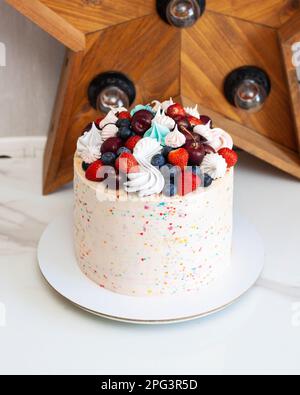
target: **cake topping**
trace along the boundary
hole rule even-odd
[[[168,196],[185,195],[192,192],[201,186],[205,188],[211,185],[216,179],[224,177],[228,169],[236,165],[238,159],[237,155],[233,150],[233,141],[230,135],[222,129],[213,127],[212,121],[208,116],[199,114],[198,107],[184,107],[171,99],[162,103],[158,101],[153,102],[153,108],[149,105],[138,105],[130,112],[124,108],[112,109],[103,119],[99,119],[99,125],[92,124],[86,129],[86,133],[78,140],[77,153],[82,158],[84,171],[89,171],[87,178],[94,181],[100,182],[102,178],[96,177],[95,170],[109,167],[123,181],[118,183],[117,189],[121,187],[126,191],[132,193],[136,192],[141,197],[149,196],[162,193]],[[90,165],[96,163],[90,170]]]
[[[193,166],[200,166],[205,156],[205,151],[204,144],[201,142],[197,140],[189,140],[185,145],[184,147],[188,153],[189,157],[189,164]]]
[[[218,151],[223,148],[227,148],[232,149],[233,147],[233,141],[231,136],[226,132],[222,129],[218,128],[211,129],[211,121],[204,125],[198,125],[194,127],[193,131],[198,134],[205,138],[207,140],[207,144],[211,146],[215,151]]]
[[[173,166],[177,166],[182,169],[184,169],[188,164],[189,159],[189,155],[186,149],[182,148],[180,148],[176,150],[170,152],[168,156],[169,163],[173,165]]]
[[[228,148],[223,148],[217,153],[220,155],[226,160],[227,166],[229,168],[234,167],[238,161],[238,156],[236,152]]]
[[[110,108],[114,115],[115,113],[115,115],[119,114],[120,117],[120,114],[124,112],[128,113],[128,110],[124,107],[110,107]]]
[[[161,145],[156,141],[151,138],[147,137],[145,137],[139,141],[136,145],[134,149],[134,155],[137,159],[137,160],[141,159],[143,160],[144,159],[150,162],[154,155],[161,153],[162,149]]]
[[[140,166],[140,173],[130,174],[128,175],[129,181],[124,184],[125,190],[130,193],[134,192],[138,192],[139,196],[142,197],[150,196],[154,194],[158,194],[161,193],[165,185],[164,177],[160,171],[151,164],[151,161],[153,157],[161,152],[162,148],[158,142],[151,138],[145,138],[138,142],[134,150],[134,156],[139,164]]]
[[[205,175],[204,173],[203,180],[203,184],[204,188],[208,188],[213,182],[213,178],[206,173]]]
[[[166,166],[166,160],[163,154],[158,154],[154,155],[151,161],[151,164],[155,167],[162,168],[165,164]]]
[[[104,141],[108,139],[108,138],[115,137],[117,134],[119,129],[118,128],[115,124],[108,124],[101,130],[101,134]]]
[[[130,112],[132,113],[130,113],[132,117],[138,112],[144,110],[148,111],[148,112],[156,114],[154,113],[156,112],[154,112],[152,107],[149,105],[138,105]]]
[[[126,142],[125,147],[129,149],[131,151],[133,151],[136,145],[142,138],[141,136],[133,136],[129,138]]]
[[[212,139],[212,134],[211,121],[210,121],[206,124],[198,125],[193,128],[193,132],[197,134],[198,134],[203,137],[208,141]]]
[[[155,117],[152,121],[152,125],[155,121],[158,125],[167,127],[169,130],[173,130],[176,124],[174,120],[165,114],[165,111],[160,107],[157,112]]]
[[[151,103],[154,104],[153,111],[157,112],[160,108],[164,111],[166,112],[170,106],[174,104],[174,102],[172,98],[169,98],[171,99],[165,101],[161,103],[161,102],[156,100]]]
[[[139,135],[143,136],[146,131],[151,127],[152,121],[154,117],[153,113],[147,110],[141,110],[137,112],[136,112],[133,117],[131,123],[131,127],[134,132]]]
[[[103,166],[104,166],[103,162],[101,160],[97,160],[89,166],[85,174],[87,179],[90,181],[96,182],[100,182],[104,181],[105,177],[104,176]]]
[[[138,173],[139,171],[139,165],[136,159],[132,153],[122,153],[119,157],[116,162],[116,169],[123,173],[127,174],[132,173]]]
[[[106,116],[100,123],[99,126],[101,130],[106,126],[110,124],[115,125],[117,123],[118,119],[115,114],[114,111],[115,110],[111,110]]]
[[[130,112],[125,109],[126,110],[121,110],[123,111],[119,112],[118,117],[119,120],[131,120],[131,116]]]
[[[113,109],[106,116],[99,124],[99,125],[101,132],[102,138],[105,142],[108,138],[115,137],[118,132],[118,128],[116,125],[118,119],[115,114]]]
[[[198,110],[198,106],[197,104],[194,108],[190,107],[186,107],[185,110],[185,111],[187,114],[200,120],[200,114]]]
[[[175,130],[167,135],[165,139],[165,145],[166,145],[172,148],[178,148],[183,146],[186,142],[186,138],[179,130],[177,125],[176,124]]]
[[[102,157],[100,151],[103,140],[99,131],[94,122],[90,131],[84,133],[84,135],[80,137],[77,143],[77,151],[79,155],[85,163],[90,164],[96,161]]]
[[[200,167],[202,171],[204,174],[208,174],[212,179],[216,180],[216,179],[224,177],[226,173],[227,169],[227,165],[226,161],[221,155],[217,154],[209,154],[204,157],[204,158],[202,163]]]
[[[101,147],[101,153],[103,154],[107,152],[117,153],[119,149],[123,146],[123,140],[118,137],[113,137],[104,141],[104,142]]]
[[[155,140],[162,145],[166,145],[166,140],[165,142],[166,137],[170,132],[169,128],[166,126],[161,125],[154,121],[150,129],[145,133],[144,137],[149,138],[151,138]]]
[[[105,166],[114,166],[117,156],[115,153],[111,152],[106,152],[101,156],[101,160]]]
[[[186,113],[184,109],[180,104],[176,103],[174,104],[172,104],[169,108],[168,106],[167,112],[166,112],[168,116],[174,119],[179,116],[184,117],[186,117]]]
[[[188,116],[187,118],[191,126],[194,127],[198,125],[202,125],[203,124],[201,120],[202,119],[197,118],[193,116]]]
[[[121,139],[126,141],[128,139],[133,135],[133,133],[130,127],[125,125],[124,126],[120,126],[117,134]]]

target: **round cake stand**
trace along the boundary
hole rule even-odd
[[[164,297],[153,297],[145,298],[120,295],[101,288],[87,278],[79,269],[74,253],[72,215],[68,213],[53,221],[47,228],[41,238],[38,249],[39,266],[44,277],[51,287],[68,300],[80,308],[99,316],[113,320],[142,324],[166,324],[187,321],[210,315],[226,308],[243,296],[256,282],[262,272],[264,264],[264,250],[262,240],[252,225],[241,216],[235,218],[234,229],[232,265],[220,279],[200,292],[187,295]]]

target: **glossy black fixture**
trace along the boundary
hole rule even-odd
[[[136,94],[136,90],[133,82],[128,77],[121,73],[117,72],[107,72],[99,75],[93,79],[88,88],[88,96],[91,106],[97,110],[106,113],[110,111],[111,107],[115,108],[122,107],[129,108],[135,100]]]
[[[234,106],[248,112],[257,112],[261,110],[271,92],[271,82],[267,73],[259,67],[253,66],[243,66],[230,73],[225,80],[224,87],[224,94],[228,101]]]
[[[162,19],[169,24],[179,28],[185,28],[193,26],[204,13],[206,4],[206,0],[157,0],[157,10]]]

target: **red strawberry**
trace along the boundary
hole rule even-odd
[[[167,109],[167,115],[172,118],[179,116],[181,116],[185,117],[186,115],[186,113],[184,109],[180,104],[177,103],[172,105]]]
[[[125,111],[121,112],[120,112],[118,116],[119,119],[127,119],[131,120],[131,114],[129,112]]]
[[[189,158],[189,154],[187,150],[183,148],[179,148],[179,149],[172,151],[169,153],[168,158],[169,163],[175,166],[177,166],[183,169],[188,165]]]
[[[130,173],[135,173],[139,171],[139,165],[135,158],[132,154],[128,153],[124,153],[120,155],[116,162],[116,169],[123,173],[127,174]]]
[[[106,178],[104,174],[103,167],[104,165],[102,161],[100,160],[98,160],[90,165],[87,170],[85,174],[86,178],[90,181],[97,182],[102,182]]]
[[[133,136],[129,138],[126,142],[125,147],[131,150],[132,151],[133,151],[136,145],[142,138],[143,137],[139,136],[135,135],[137,136]]]
[[[204,123],[201,120],[193,116],[188,116],[188,120],[191,126],[194,127],[198,125],[202,125]]]
[[[218,151],[219,156],[220,155],[226,160],[228,168],[234,167],[237,164],[238,160],[238,156],[236,152],[228,148],[224,148]]]
[[[201,184],[201,180],[197,175],[190,172],[184,171],[178,181],[178,193],[180,196],[184,196],[188,194],[193,192],[199,188]]]

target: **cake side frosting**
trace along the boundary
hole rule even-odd
[[[209,188],[202,188],[185,196],[166,197],[160,194],[153,198],[123,199],[119,194],[119,199],[110,199],[108,194],[115,194],[106,190],[104,184],[91,182],[86,179],[82,167],[82,160],[76,155],[74,185],[75,195],[74,232],[76,256],[82,272],[89,278],[100,286],[112,291],[133,296],[153,296],[172,295],[197,291],[208,285],[222,274],[231,262],[232,227],[233,170],[228,170],[224,178],[215,181]]]

